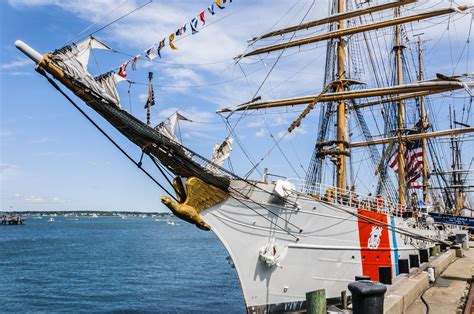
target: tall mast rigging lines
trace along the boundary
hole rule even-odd
[[[422,169],[423,173],[422,177],[423,183],[423,200],[425,203],[429,203],[428,178],[427,150],[427,139],[422,139],[422,146],[423,162]],[[420,104],[421,126],[421,132],[425,133],[428,127],[428,123],[425,106],[425,101],[424,96],[420,96]],[[423,81],[423,67],[422,63],[423,53],[421,41],[420,37],[418,37],[417,46],[418,44],[418,51],[419,75],[418,77],[419,81]]]
[[[398,162],[398,191],[400,204],[406,205],[405,173],[405,143],[402,139],[402,135],[404,134],[405,124],[405,110],[404,101],[400,99],[397,105],[397,128],[396,133],[399,138],[398,145],[398,152],[397,156]],[[401,85],[404,83],[402,58],[404,46],[402,44],[400,24],[395,26],[395,44],[394,51],[396,55],[396,81],[397,85]],[[395,15],[398,19],[400,15],[400,8],[395,8]]]
[[[404,101],[411,98],[418,98],[437,93],[467,88],[467,84],[448,77],[412,83],[404,83],[403,50],[402,35],[400,25],[457,12],[467,12],[468,6],[453,7],[400,17],[400,6],[414,1],[399,1],[390,3],[391,8],[395,8],[396,17],[388,20],[359,25],[346,25],[347,18],[359,17],[367,14],[366,10],[345,11],[347,6],[345,0],[333,0],[333,13],[337,8],[337,13],[327,18],[272,32],[253,39],[254,41],[304,29],[318,25],[329,24],[330,29],[328,33],[289,41],[260,48],[242,54],[239,58],[256,55],[327,40],[326,85],[332,84],[334,89],[317,96],[311,96],[269,101],[255,101],[232,108],[223,108],[220,112],[228,112],[254,110],[308,104],[312,106],[318,102],[322,105],[320,125],[317,147],[310,164],[306,179],[310,185],[319,181],[321,177],[321,165],[324,157],[331,156],[336,166],[335,178],[337,187],[346,190],[346,158],[349,154],[349,148],[354,147],[348,143],[346,124],[348,109],[353,110],[385,103],[392,103],[385,106],[394,110],[392,130],[396,132],[395,139],[391,138],[387,141],[380,143],[398,142],[398,172],[398,192],[401,204],[406,204],[406,192],[404,158],[405,154],[406,128]],[[349,65],[345,63],[347,52],[346,41],[353,35],[393,26],[395,30],[395,44],[393,49],[396,62],[395,86],[350,90],[348,86],[359,83],[350,80]],[[326,140],[328,134],[327,125],[336,118],[336,135],[334,140],[330,141]],[[374,12],[386,10],[383,5],[369,8]],[[365,103],[356,103],[354,99],[367,99]],[[427,137],[441,135],[437,133],[426,133]],[[366,146],[374,144],[366,138]],[[373,97],[386,97],[377,101]],[[461,132],[473,132],[469,129]],[[425,192],[424,199],[428,196]],[[350,104],[346,103],[350,99]]]

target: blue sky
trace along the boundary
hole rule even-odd
[[[147,1],[8,0],[0,3],[1,24],[0,81],[0,133],[1,209],[76,209],[165,211],[159,200],[163,193],[127,160],[42,78],[34,72],[33,64],[16,50],[13,42],[20,38],[42,53],[59,48],[71,40],[76,40]],[[311,5],[311,1],[235,1],[206,21],[209,26],[195,35],[176,41],[179,51],[164,50],[163,58],[154,63],[139,62],[137,71],[128,70],[130,80],[140,83],[146,82],[148,70],[155,73],[157,105],[152,112],[154,125],[178,109],[195,122],[181,124],[183,143],[208,157],[214,145],[224,139],[228,133],[221,119],[215,112],[218,108],[231,106],[250,100],[277,55],[265,56],[263,62],[257,58],[243,60],[241,67],[235,65],[232,59],[247,48],[246,40],[273,28],[291,25],[300,20]],[[151,4],[94,35],[120,52],[136,54],[168,35],[209,5],[210,1],[155,1]],[[440,18],[430,22],[405,26],[410,50],[414,42],[413,34],[424,32],[426,77],[432,77],[438,72],[446,74],[472,72],[472,44],[466,45],[472,14],[451,19]],[[295,55],[299,48],[286,52],[259,94],[268,99],[318,93],[322,89],[325,49],[324,44],[315,44]],[[270,135],[278,138],[296,116],[298,108],[291,108],[286,112],[280,111],[265,115],[258,113],[242,119],[237,129],[241,141],[257,161],[274,145]],[[307,167],[312,152],[319,115],[316,109],[304,122],[301,128],[280,143],[299,176],[304,177],[303,168]],[[128,85],[125,81],[119,87],[123,107],[144,120],[143,106],[146,96],[146,86],[133,84],[128,97]],[[447,128],[446,106],[449,102],[461,110],[466,101],[466,93],[459,92],[446,98],[434,97],[432,113],[441,129]],[[95,75],[115,68],[129,58],[123,54],[99,51],[92,58],[88,69]],[[283,156],[275,149],[259,168],[269,167],[271,172],[296,177]],[[129,153],[138,158],[141,152],[98,116],[83,106]],[[237,173],[244,175],[251,167],[240,148],[236,147],[230,158]],[[363,174],[367,156],[362,153],[355,165],[361,188],[368,191],[374,186],[368,175]],[[319,1],[308,13],[308,20],[328,15],[327,1]],[[411,8],[414,13],[427,8],[450,6],[450,1],[424,1],[419,5]],[[468,147],[463,151],[467,162],[473,157],[473,149]],[[389,31],[379,31],[372,36],[390,36]],[[382,57],[391,55],[389,51],[376,52]],[[145,166],[153,172],[151,165],[146,161]],[[472,123],[472,116],[462,120]],[[366,111],[369,121],[373,112]],[[456,1],[460,4],[473,1]]]

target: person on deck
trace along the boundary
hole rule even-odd
[[[414,217],[417,218],[418,216],[418,197],[415,191],[411,195],[411,209],[413,212]]]
[[[384,206],[384,202],[381,194],[378,194],[377,197],[377,211],[380,212],[383,210]]]
[[[372,210],[372,193],[369,193],[367,198],[365,199],[364,200],[362,203],[363,208],[367,210]]]

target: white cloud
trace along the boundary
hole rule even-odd
[[[138,95],[138,99],[139,99],[141,103],[145,103],[148,99],[148,94],[146,93],[141,93]]]
[[[51,198],[51,202],[54,203],[65,203],[69,201],[59,198],[61,197],[55,196]]]
[[[305,128],[301,126],[296,128],[290,133],[288,133],[287,130],[278,132],[277,139],[277,140],[283,138],[283,140],[289,140],[294,138],[298,135],[302,135],[307,134],[307,132]]]
[[[27,66],[28,65],[33,66],[33,62],[27,59],[17,59],[6,63],[0,64],[0,69],[8,70],[15,69]]]
[[[252,128],[257,128],[262,127],[265,123],[263,119],[258,119],[260,120],[255,120],[248,123],[247,122],[247,127]]]
[[[256,137],[264,137],[268,134],[267,133],[266,129],[262,128],[260,128],[255,134]]]
[[[1,137],[3,141],[4,140],[7,138],[11,138],[14,134],[13,131],[7,129],[3,129],[1,130],[0,131],[0,139]]]
[[[32,195],[25,197],[23,200],[28,203],[39,204],[62,204],[68,202],[68,201],[61,198],[57,196],[49,197],[42,196],[36,195]],[[20,198],[21,196],[22,195],[20,193],[15,194],[15,198],[17,194],[18,194]]]
[[[20,170],[18,166],[13,164],[1,163],[0,164],[0,181],[7,180],[11,180],[18,176],[20,172]]]
[[[2,75],[21,76],[31,76],[35,73],[34,72],[28,71],[9,71],[7,72],[2,72]]]
[[[32,196],[25,197],[24,200],[25,201],[29,203],[44,203],[45,201],[45,199],[39,196],[31,195]]]
[[[48,137],[43,137],[41,138],[30,141],[32,142],[29,143],[34,144],[43,144],[48,143],[56,141],[55,140]]]

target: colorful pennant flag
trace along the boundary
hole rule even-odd
[[[145,106],[144,104],[144,109],[147,109],[149,103],[150,103],[150,107],[155,105],[155,98],[154,94],[153,85],[151,85],[151,91],[149,97],[148,96]]]
[[[155,56],[159,55],[159,51],[156,49],[156,45],[154,45],[154,46],[148,49],[145,53],[146,57],[151,61],[152,61],[157,57]],[[160,57],[161,59],[161,56]]]
[[[222,6],[222,5],[220,0],[216,0],[216,6],[220,8],[220,9],[224,9],[226,7]],[[225,3],[227,1],[224,0],[223,2]]]
[[[190,26],[192,30],[192,34],[195,34],[199,32],[197,29],[197,25],[198,21],[196,18],[193,18],[190,23]]]
[[[165,46],[166,38],[161,40],[158,44],[153,45],[152,47],[137,55],[133,57],[128,61],[120,65],[118,74],[123,78],[127,77],[126,68],[130,62],[132,70],[136,70],[137,63],[141,55],[145,55],[148,60],[153,61],[158,55],[161,59],[161,51]],[[198,27],[199,21],[202,21],[202,27],[206,25],[205,9],[199,13],[199,15],[193,18],[190,22],[185,24],[179,28],[173,33],[168,37],[168,44],[172,50],[178,50],[178,49],[173,42],[177,36],[181,36],[185,34],[187,25],[189,24],[189,26],[193,35],[199,32]],[[216,14],[215,5],[220,9],[224,9],[226,7],[222,4],[232,3],[232,0],[214,0],[215,2],[208,7],[207,10],[212,16]]]
[[[214,5],[212,4],[209,8],[208,6],[208,11],[212,14],[210,15],[214,15],[215,14],[214,9]]]
[[[126,68],[129,62],[128,61],[124,63],[120,66],[118,74],[119,75],[124,78],[126,78],[127,77]]]
[[[175,40],[175,35],[173,32],[169,37],[169,44],[170,48],[174,50],[178,50],[178,49],[173,43],[174,38]]]
[[[158,46],[157,53],[160,58],[161,58],[161,52],[160,54],[161,49],[165,46],[165,38],[161,40]]]
[[[137,60],[138,62],[139,55],[137,55],[133,57],[132,60],[132,66],[131,66],[134,71],[136,70]]]

